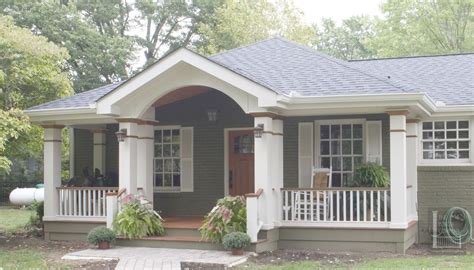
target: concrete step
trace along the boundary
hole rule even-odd
[[[192,228],[165,228],[165,231],[164,236],[184,236],[201,237],[201,235],[198,229]]]

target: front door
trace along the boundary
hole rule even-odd
[[[228,177],[229,193],[232,196],[243,195],[247,193],[254,193],[254,137],[253,130],[239,130],[237,131],[229,131],[229,179]]]

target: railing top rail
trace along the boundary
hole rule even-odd
[[[254,197],[259,198],[263,192],[263,189],[261,188],[256,191],[258,192],[253,193],[249,193],[245,194],[245,197]]]
[[[330,187],[326,188],[281,188],[282,191],[389,191],[390,189],[389,187],[385,188],[359,187]]]
[[[57,187],[56,189],[60,190],[63,189],[80,190],[118,190],[118,187]]]

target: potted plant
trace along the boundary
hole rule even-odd
[[[251,241],[249,236],[245,233],[241,232],[233,232],[224,236],[223,240],[223,244],[226,249],[230,249],[232,253],[232,255],[243,255],[243,249],[248,246],[249,246]]]
[[[114,241],[116,237],[116,235],[114,231],[105,227],[106,226],[100,226],[95,228],[90,231],[87,237],[88,242],[97,245],[99,249],[109,249],[110,247],[110,243]]]

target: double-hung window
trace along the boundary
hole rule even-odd
[[[181,132],[179,127],[173,127],[171,128],[156,128],[154,136],[154,185],[156,190],[171,191],[179,191],[181,184],[180,156]]]
[[[446,121],[426,121],[422,123],[422,158],[424,162],[449,161],[455,161],[468,162],[470,159],[470,125],[469,120],[448,120]]]

